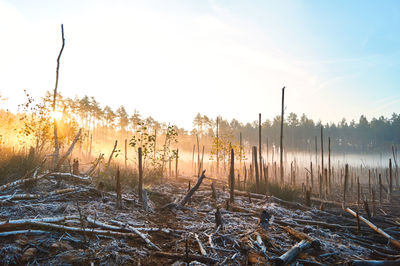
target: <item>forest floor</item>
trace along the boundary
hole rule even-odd
[[[98,180],[66,174],[37,175],[36,179],[0,188],[0,264],[30,264],[53,265],[67,264],[108,265],[205,265],[290,264],[297,265],[356,264],[366,260],[384,260],[399,264],[400,249],[389,244],[388,240],[371,229],[361,221],[358,227],[357,219],[333,203],[325,202],[321,211],[320,201],[310,207],[305,206],[300,198],[298,202],[288,202],[275,197],[236,191],[234,203],[229,203],[229,193],[223,182],[214,180],[217,193],[215,200],[211,189],[212,178],[205,178],[199,188],[184,207],[166,204],[179,201],[188,193],[188,181],[196,185],[197,178],[181,177],[177,179],[167,179],[161,184],[155,184],[147,187],[148,202],[147,207],[139,202],[137,193],[133,191],[123,191],[122,206],[118,208],[116,203],[117,195],[113,192],[104,192]],[[370,221],[396,239],[400,239],[400,194],[392,197],[392,203],[377,203],[376,212]],[[216,226],[217,207],[221,215],[222,225]],[[357,206],[353,203],[347,206],[356,212]],[[366,212],[361,208],[359,214],[367,218]]]

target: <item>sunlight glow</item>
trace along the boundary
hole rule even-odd
[[[53,111],[55,112],[51,112],[51,117],[56,120],[61,120],[63,117],[63,113],[59,111]]]

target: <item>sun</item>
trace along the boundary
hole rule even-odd
[[[63,116],[63,113],[59,111],[52,111],[51,113],[51,117],[56,120],[61,120]]]

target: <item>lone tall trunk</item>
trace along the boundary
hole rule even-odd
[[[217,116],[216,125],[216,140],[217,138],[216,143],[217,141],[216,146],[216,156],[217,164],[216,168],[217,166],[217,170],[216,172],[218,176],[219,172],[219,119]]]
[[[284,180],[284,176],[283,157],[283,133],[284,115],[284,95],[285,87],[283,87],[282,90],[282,97],[281,116],[281,123],[280,142],[280,180],[282,186],[283,184]]]
[[[54,91],[53,98],[52,110],[54,115],[54,113],[56,108],[56,102],[58,85],[59,69],[60,60],[65,44],[64,33],[63,24],[61,24],[62,42],[62,46],[59,53],[57,60],[56,74],[56,78]],[[58,164],[59,152],[58,134],[57,129],[57,122],[55,117],[53,117],[54,127],[54,150],[53,165],[55,166]]]
[[[259,161],[260,167],[259,165],[260,170],[259,172],[261,178],[263,175],[263,166],[262,153],[261,142],[262,144],[261,137],[261,113],[259,113]]]
[[[259,175],[257,159],[257,147],[255,146],[253,146],[253,153],[254,165],[256,180],[256,190],[258,194],[259,192]]]
[[[235,184],[234,167],[234,151],[235,150],[231,149],[230,172],[230,202],[233,203],[234,201],[234,190]]]
[[[324,175],[324,152],[323,147],[324,149],[323,144],[323,127],[321,124],[321,168],[322,180],[321,180],[323,183],[326,177]]]
[[[239,162],[240,160],[239,167],[239,173],[242,174],[242,156],[243,152],[242,143],[242,134],[240,131],[239,144]]]
[[[138,162],[139,174],[139,178],[138,193],[140,202],[143,202],[143,194],[142,196],[143,190],[143,177],[142,160],[142,149],[140,146],[138,149]]]

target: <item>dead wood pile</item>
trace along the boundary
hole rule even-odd
[[[195,185],[188,193],[187,184],[169,180],[149,188],[147,210],[141,204],[135,191],[123,191],[122,206],[117,207],[117,194],[111,191],[102,191],[97,185],[97,180],[68,173],[53,173],[49,172],[0,186],[0,264],[38,263],[43,264],[135,264],[150,265],[169,264],[182,265],[192,263],[225,265],[260,264],[286,264],[313,265],[343,263],[349,264],[395,262],[400,258],[400,251],[393,240],[400,237],[400,218],[382,207],[383,214],[372,218],[369,222],[386,234],[377,234],[370,225],[362,222],[358,230],[356,218],[336,205],[324,211],[298,203],[288,202],[274,197],[236,191],[234,203],[229,202],[230,195],[214,183],[212,191],[211,180],[204,176],[190,182]],[[164,208],[168,202],[180,208]]]

